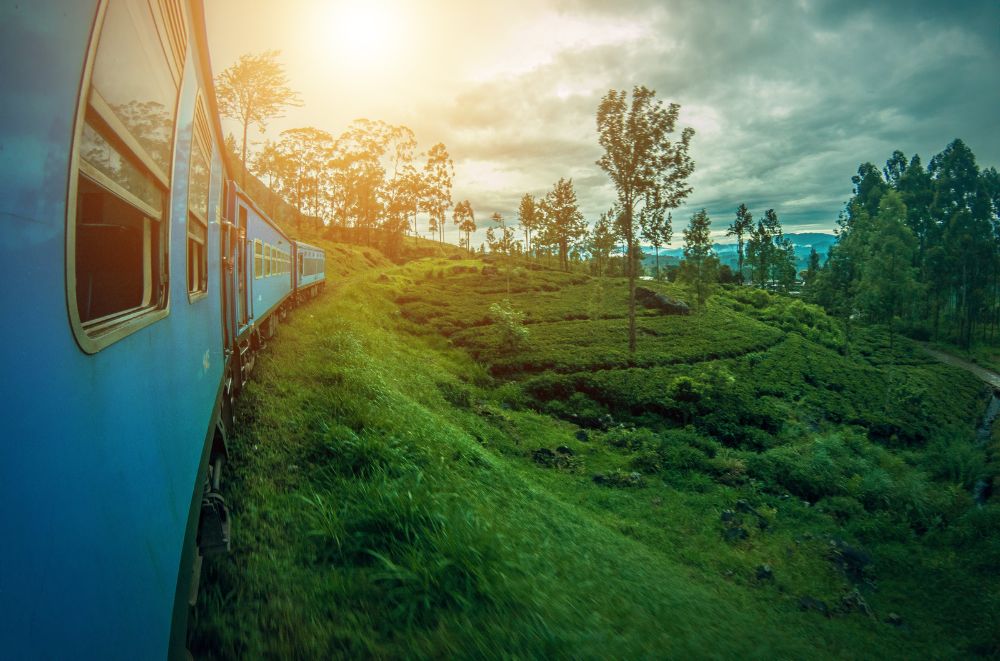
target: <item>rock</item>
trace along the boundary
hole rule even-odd
[[[556,457],[552,450],[545,448],[539,448],[533,452],[532,457],[535,462],[544,466],[552,466],[555,462]]]
[[[805,611],[814,611],[820,613],[826,617],[830,617],[830,611],[827,605],[824,601],[815,598],[811,596],[806,595],[799,598],[798,603],[800,610]]]
[[[843,573],[855,583],[859,582],[863,579],[866,568],[872,561],[870,554],[862,548],[851,546],[841,539],[834,538],[830,540],[830,549],[829,559],[840,568]]]
[[[757,580],[762,581],[772,581],[774,578],[773,570],[770,565],[765,563],[760,565],[756,569],[756,576]]]
[[[690,314],[690,308],[685,302],[677,300],[644,287],[637,287],[635,291],[636,301],[645,307],[659,310],[665,314],[672,315],[686,315]]]
[[[869,617],[874,617],[874,613],[869,606],[866,601],[857,588],[844,595],[841,599],[841,610],[847,613],[856,612],[862,613]]]
[[[576,430],[575,437],[579,442],[589,442],[589,435],[587,431],[582,429]]]
[[[617,469],[606,474],[595,474],[592,479],[595,483],[608,486],[625,488],[634,487],[639,487],[643,485],[643,479],[641,474],[637,472],[627,473],[619,469]]]
[[[567,446],[561,445],[556,448],[556,453],[571,456],[575,454],[575,452]]]
[[[747,539],[749,536],[746,530],[741,527],[732,527],[726,529],[723,534],[726,541],[731,543]]]
[[[903,626],[903,618],[898,614],[894,612],[890,612],[885,619],[885,622],[890,625],[897,627]]]

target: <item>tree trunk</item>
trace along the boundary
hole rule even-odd
[[[628,332],[629,352],[634,355],[636,348],[635,292],[635,280],[636,276],[635,261],[633,252],[635,243],[633,234],[632,221],[633,223],[631,204],[625,204],[626,222],[625,234],[627,251],[625,256],[629,295],[628,306]]]

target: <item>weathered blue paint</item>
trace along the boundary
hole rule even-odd
[[[97,8],[95,2],[26,2],[0,9],[1,86],[5,96],[0,108],[0,251],[0,351],[3,434],[0,447],[0,651],[5,658],[158,658],[166,654],[183,540],[203,446],[223,374],[219,286],[219,219],[216,210],[224,179],[219,158],[213,158],[208,245],[209,295],[189,304],[185,279],[188,160],[196,91],[207,73],[198,70],[189,49],[180,95],[169,206],[170,315],[89,356],[77,346],[68,320],[65,257],[66,199],[71,167],[69,158],[84,61]]]

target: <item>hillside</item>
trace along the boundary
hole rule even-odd
[[[993,615],[1000,609],[995,569],[1000,561],[1000,507],[994,498],[978,506],[972,497],[977,482],[995,480],[997,441],[974,438],[989,396],[977,380],[906,343],[890,354],[879,331],[861,331],[847,356],[840,326],[817,308],[761,291],[723,291],[689,317],[642,311],[638,354],[626,353],[624,281],[516,267],[513,271],[471,259],[424,259],[396,266],[371,249],[326,243],[338,264],[325,295],[294,315],[262,358],[238,413],[241,426],[232,444],[233,555],[205,565],[206,589],[195,612],[192,648],[196,657],[494,656],[551,657],[949,658],[1000,653]],[[524,315],[528,336],[520,348],[502,349],[503,329],[489,307],[507,296]],[[657,284],[666,293],[684,298],[682,290]]]

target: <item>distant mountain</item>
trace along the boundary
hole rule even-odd
[[[788,233],[784,236],[790,240],[794,247],[798,270],[804,270],[807,266],[811,247],[815,247],[823,263],[830,249],[836,242],[836,236],[828,233],[814,232],[802,232],[800,233]],[[730,243],[713,243],[713,249],[718,256],[722,264],[726,264],[735,270],[738,263],[738,248],[736,242]],[[660,249],[661,266],[676,264],[683,256],[683,248],[679,246]],[[643,251],[645,255],[643,262],[647,269],[653,267],[655,263],[654,250],[651,246],[643,246]],[[671,258],[664,261],[664,257]]]

